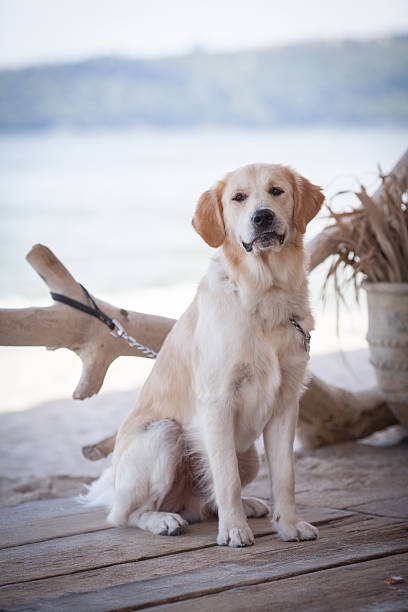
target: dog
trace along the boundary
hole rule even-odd
[[[166,338],[151,372],[138,397],[136,406],[118,430],[111,467],[91,487],[85,500],[89,505],[110,504],[108,522],[114,526],[133,526],[161,535],[176,535],[185,531],[188,524],[218,514],[217,544],[238,547],[253,545],[254,539],[246,518],[270,515],[270,508],[260,499],[241,496],[241,489],[256,477],[260,465],[254,443],[262,433],[269,471],[274,506],[272,520],[277,533],[285,541],[311,540],[317,538],[318,530],[298,516],[295,503],[293,446],[300,398],[307,377],[308,343],[313,322],[309,304],[307,270],[303,239],[307,223],[318,213],[324,199],[321,189],[285,165],[255,164],[242,167],[228,174],[200,197],[191,224],[208,245],[217,249],[193,301]]]

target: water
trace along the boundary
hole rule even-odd
[[[370,187],[375,184],[377,162],[381,162],[384,170],[389,170],[405,150],[408,139],[408,129],[296,129],[266,131],[221,130],[209,129],[181,130],[143,130],[100,132],[60,132],[0,136],[0,304],[17,305],[46,296],[41,281],[25,262],[24,257],[34,243],[40,242],[49,246],[80,281],[99,297],[133,294],[136,289],[173,288],[196,283],[205,270],[211,250],[191,229],[190,219],[200,193],[226,172],[240,165],[259,161],[288,163],[316,183],[324,186],[329,196],[339,189],[353,187],[357,176]],[[310,232],[315,233],[322,225],[317,221]]]
[[[0,307],[51,304],[47,288],[23,259],[32,245],[39,242],[48,245],[75,276],[97,296],[120,306],[141,311],[178,317],[191,300],[197,282],[205,271],[212,250],[193,232],[190,221],[198,196],[226,172],[240,165],[258,161],[288,163],[315,183],[323,185],[328,197],[338,190],[356,186],[356,176],[372,189],[376,182],[376,163],[380,161],[385,171],[389,170],[404,152],[408,139],[408,129],[295,129],[269,131],[213,130],[139,130],[115,132],[61,132],[0,136]],[[68,350],[48,352],[36,347],[1,347],[0,351],[1,387],[0,411],[23,409],[54,398],[70,396],[81,373],[79,359]],[[312,297],[317,324],[312,340],[312,355],[363,347],[365,343],[365,310],[359,311],[350,300],[351,307],[341,319],[341,339],[336,336],[333,300],[324,311],[321,306],[320,291],[324,271],[319,267],[311,276]],[[119,358],[110,368],[103,387],[104,392],[136,388],[143,383],[153,363],[148,359]],[[309,236],[318,231],[326,222],[317,219],[310,227]]]

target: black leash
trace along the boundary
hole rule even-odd
[[[116,320],[111,318],[99,308],[95,301],[85,287],[79,283],[82,289],[91,303],[93,307],[58,293],[50,292],[51,296],[54,301],[57,301],[95,317],[103,323],[110,329],[110,333],[115,337],[124,339],[131,348],[135,347],[146,356],[152,358],[156,358],[158,353],[147,347],[141,344],[134,338],[126,333],[126,332],[122,325]]]
[[[93,308],[89,306],[78,301],[61,294],[53,292],[50,292],[52,299],[70,306],[97,318],[108,326],[111,331],[115,329],[115,322],[98,307],[95,301],[87,290],[83,285],[79,283],[79,284],[92,304]]]

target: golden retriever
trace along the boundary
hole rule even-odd
[[[175,535],[184,531],[189,523],[217,513],[219,524],[217,544],[238,547],[251,545],[255,540],[246,518],[266,515],[270,509],[260,499],[241,497],[241,489],[257,476],[258,458],[254,443],[262,432],[274,499],[273,524],[283,540],[308,540],[317,538],[318,529],[300,519],[295,507],[293,447],[300,395],[304,384],[308,359],[308,338],[314,322],[310,311],[303,237],[307,223],[318,213],[324,198],[321,189],[287,167],[268,164],[244,166],[230,173],[200,197],[192,222],[195,229],[208,244],[218,249],[211,260],[208,272],[201,282],[194,300],[166,338],[153,369],[140,393],[135,407],[118,430],[112,467],[91,487],[86,500],[89,505],[110,504],[108,520],[114,526],[130,525],[163,535]]]

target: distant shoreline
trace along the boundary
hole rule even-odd
[[[0,131],[10,131],[48,129],[60,126],[88,129],[96,127],[127,128],[134,126],[180,127],[205,125],[271,129],[277,126],[408,125],[408,85],[406,77],[406,58],[408,54],[408,34],[365,40],[326,41],[285,45],[261,50],[224,53],[197,52],[178,56],[153,59],[99,58],[82,61],[5,70],[0,70]]]

